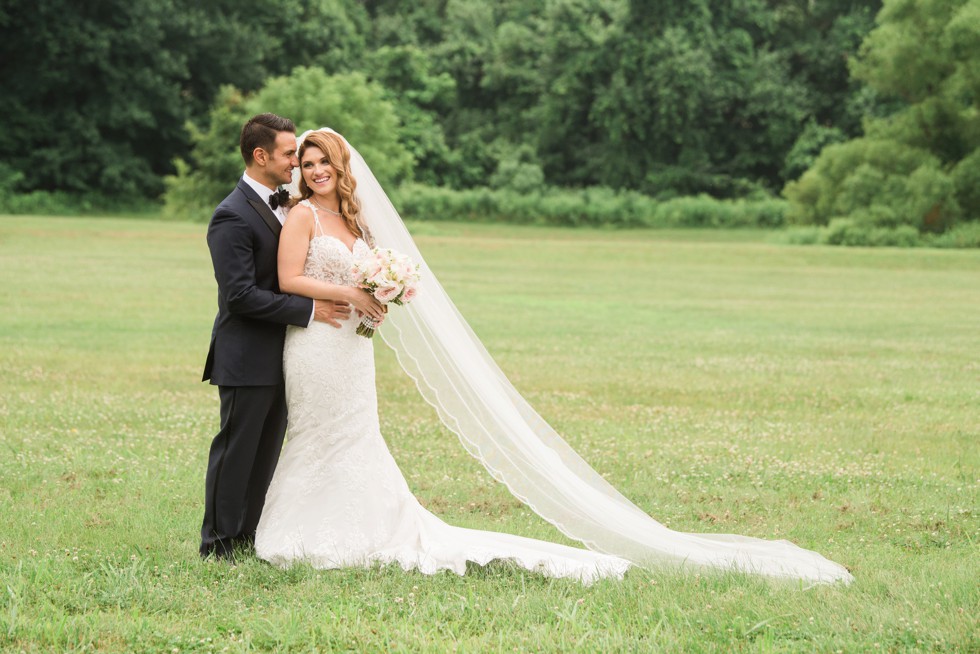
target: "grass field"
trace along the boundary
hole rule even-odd
[[[980,444],[980,253],[969,251],[831,249],[768,244],[764,233],[569,230],[448,224],[412,226],[429,263],[512,381],[593,466],[649,513],[676,529],[787,538],[847,565],[857,579],[850,587],[809,587],[742,576],[635,569],[621,582],[580,583],[544,579],[501,564],[432,577],[390,569],[321,572],[301,567],[280,571],[252,558],[233,566],[201,562],[197,556],[206,452],[217,423],[217,392],[199,381],[215,306],[215,290],[201,225],[123,219],[0,217],[0,647],[3,651],[126,652],[366,651],[967,652],[980,650]],[[565,541],[555,530],[509,496],[454,440],[379,341],[377,347],[383,431],[421,502],[452,523]]]

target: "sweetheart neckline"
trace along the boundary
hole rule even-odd
[[[328,234],[322,234],[314,236],[310,240],[311,244],[315,239],[328,238],[340,243],[349,254],[353,256],[354,252],[354,247],[356,247],[358,241],[363,241],[362,237],[355,237],[355,239],[351,246],[348,246],[341,238]]]

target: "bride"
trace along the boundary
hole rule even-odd
[[[280,566],[301,560],[321,569],[393,563],[428,574],[444,569],[463,574],[467,563],[505,560],[552,577],[571,577],[587,583],[602,577],[621,577],[631,565],[677,565],[738,571],[817,582],[851,581],[844,567],[790,543],[723,534],[691,534],[672,531],[649,517],[592,470],[521,397],[490,357],[429,270],[408,231],[363,159],[341,136],[326,128],[300,136],[299,202],[288,214],[279,245],[279,281],[282,292],[350,303],[364,318],[386,321],[379,332],[426,399],[471,454],[532,509],[588,550],[510,535],[450,526],[418,504],[384,442],[379,426],[372,341],[354,333],[359,319],[348,320],[340,330],[316,322],[306,329],[287,327],[284,369],[289,420],[286,443],[267,496],[254,544],[258,557]],[[350,266],[378,246],[410,255],[423,273],[417,298],[386,317],[380,304],[353,283]]]

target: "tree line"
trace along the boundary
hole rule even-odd
[[[390,184],[407,183],[449,192],[488,189],[525,195],[597,187],[661,200],[702,194],[717,199],[768,200],[787,190],[787,220],[826,226],[836,218],[888,229],[903,225],[934,231],[977,217],[972,196],[961,191],[977,173],[977,50],[980,0],[885,0],[751,0],[535,0],[486,3],[479,0],[285,0],[281,1],[103,0],[93,3],[45,0],[33,5],[8,2],[0,11],[3,93],[0,106],[10,128],[0,135],[0,175],[14,192],[50,191],[155,198],[166,190],[173,207],[192,197],[213,197],[238,170],[233,123],[248,111],[277,106],[309,128],[329,123],[368,147]],[[871,187],[882,178],[903,189],[902,199],[874,197]],[[903,212],[911,193],[922,217]]]

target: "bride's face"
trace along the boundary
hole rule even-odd
[[[301,171],[306,184],[315,195],[331,196],[336,194],[337,182],[335,169],[330,163],[325,153],[320,149],[314,146],[309,146],[304,152],[301,164]]]

